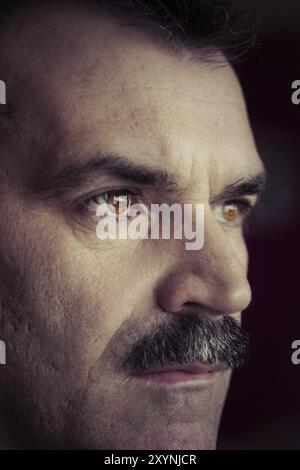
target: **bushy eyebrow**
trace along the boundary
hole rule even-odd
[[[121,155],[106,153],[98,153],[85,162],[78,161],[65,166],[55,173],[48,173],[34,183],[33,188],[33,192],[46,199],[58,198],[71,191],[79,188],[88,182],[93,181],[100,176],[107,173],[117,177],[139,185],[147,186],[156,188],[162,191],[178,191],[182,188],[177,179],[176,175],[162,169],[142,164],[138,164]],[[229,199],[242,196],[261,193],[264,189],[266,184],[266,173],[263,171],[258,174],[249,177],[241,178],[235,182],[226,186],[213,200]]]
[[[128,180],[136,184],[157,187],[167,190],[174,190],[177,188],[176,177],[168,172],[158,168],[153,168],[149,166],[135,163],[120,155],[99,153],[83,163],[79,162],[75,162],[62,168],[55,174],[48,174],[35,182],[33,188],[34,192],[45,198],[53,198],[61,196],[70,191],[75,189],[100,176],[108,173],[121,179]]]
[[[244,196],[256,195],[260,196],[266,188],[267,180],[267,175],[266,170],[263,170],[258,173],[254,175],[247,177],[243,177],[232,183],[224,187],[224,189],[217,195],[212,198],[211,202],[215,203],[222,200],[226,200],[238,198]]]

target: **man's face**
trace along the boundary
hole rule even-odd
[[[263,169],[254,144],[238,82],[230,66],[222,67],[183,57],[179,59],[141,32],[100,18],[96,12],[78,8],[44,7],[17,16],[2,34],[6,44],[1,58],[12,114],[1,118],[0,281],[0,309],[1,338],[7,344],[7,365],[1,367],[0,386],[2,432],[13,445],[67,446],[110,449],[201,449],[215,447],[218,426],[229,382],[230,370],[204,374],[196,380],[183,380],[181,375],[136,376],[122,367],[122,360],[143,336],[187,314],[206,314],[212,321],[228,315],[240,320],[240,312],[250,303],[250,290],[247,278],[248,257],[242,230],[243,211],[231,219],[230,207],[223,211],[224,203],[233,204],[229,188],[258,174]],[[203,203],[205,207],[205,246],[199,251],[186,251],[184,239],[100,240],[96,235],[95,207],[106,199],[94,197],[109,191],[124,194],[134,193],[134,203]],[[176,185],[167,186],[163,177],[159,184],[137,172],[125,172],[132,165],[175,175]],[[103,154],[118,155],[111,170],[108,158],[102,168],[96,163]],[[244,195],[243,199],[254,205],[256,195]],[[18,418],[18,431],[13,427]]]

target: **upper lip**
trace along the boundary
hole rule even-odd
[[[177,372],[183,372],[192,374],[196,374],[216,372],[224,370],[227,368],[225,364],[210,365],[199,363],[189,363],[187,364],[177,364],[169,366],[155,368],[144,371],[145,374],[152,373],[159,373],[176,371]]]

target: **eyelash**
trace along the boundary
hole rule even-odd
[[[117,189],[112,189],[104,191],[99,192],[85,199],[81,207],[82,210],[86,213],[91,213],[92,211],[88,208],[88,204],[91,202],[96,202],[94,201],[97,197],[105,195],[124,195],[131,197],[138,197],[142,198],[140,191],[136,190],[121,188],[115,188]]]
[[[249,228],[250,218],[254,211],[254,207],[247,198],[241,198],[239,199],[233,199],[227,200],[222,203],[222,206],[233,204],[235,204],[240,208],[242,208],[243,213],[241,217],[242,220],[241,223],[232,223],[228,222],[229,227],[237,228],[242,227],[245,233],[246,232],[247,232]]]
[[[102,195],[115,195],[117,194],[132,197],[140,198],[145,205],[145,201],[141,193],[138,189],[117,188],[99,192],[93,195],[86,198],[80,206],[80,213],[84,215],[91,215],[92,211],[88,206],[89,203],[94,200],[98,197]],[[241,198],[239,199],[234,199],[226,200],[221,204],[217,205],[223,207],[226,205],[235,204],[242,210],[241,222],[237,223],[233,223],[227,222],[227,226],[234,228],[238,228],[242,226],[243,230],[247,232],[249,227],[250,217],[253,213],[254,207],[247,198]]]

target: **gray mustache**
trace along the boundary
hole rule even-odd
[[[222,364],[230,368],[237,368],[244,364],[249,356],[249,335],[241,328],[236,320],[228,316],[215,320],[202,313],[185,313],[176,315],[168,325],[161,326],[151,333],[146,335],[133,345],[122,363],[122,367],[133,372],[142,372],[153,368],[198,362],[207,365],[217,365]]]

